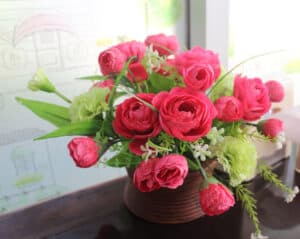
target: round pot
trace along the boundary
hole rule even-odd
[[[132,213],[138,217],[150,222],[166,224],[173,224],[186,223],[197,219],[205,215],[204,214],[199,203],[199,187],[203,179],[199,171],[193,171],[189,172],[182,185],[176,189],[171,189],[163,188],[150,192],[140,192],[133,183],[132,177],[135,169],[127,169],[128,175],[129,176],[124,191],[124,201],[126,206]]]

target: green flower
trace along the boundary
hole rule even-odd
[[[75,97],[75,98],[72,103],[70,109],[70,115],[72,122],[85,120],[92,119],[101,119],[102,112],[107,110],[108,106],[107,107],[106,96],[109,92],[109,88],[92,88],[91,90],[79,96]]]
[[[225,171],[230,174],[230,184],[235,187],[244,181],[251,179],[255,175],[257,163],[257,152],[255,146],[251,142],[244,138],[240,137],[236,137],[226,136],[223,142],[219,145],[218,150],[217,156],[219,161],[224,167]]]
[[[28,89],[32,90],[33,91],[43,91],[51,93],[54,93],[56,90],[55,86],[51,83],[45,73],[42,69],[39,69],[33,77],[33,79],[28,82]]]

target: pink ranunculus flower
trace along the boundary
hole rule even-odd
[[[98,146],[96,142],[91,138],[87,137],[75,137],[69,142],[68,146],[69,152],[75,163],[78,167],[86,168],[96,164],[99,158],[99,154],[100,146]]]
[[[281,102],[284,98],[285,95],[284,88],[280,82],[273,80],[271,80],[265,83],[265,84],[268,90],[270,99],[273,102]]]
[[[244,113],[243,119],[250,121],[258,120],[261,116],[268,112],[271,106],[268,90],[260,78],[251,78],[243,77],[240,75],[236,75],[234,82],[234,95],[241,103],[243,107]]]
[[[131,41],[127,42],[121,43],[115,46],[126,56],[126,60],[127,60],[131,57],[136,57],[136,59],[132,62],[140,62],[142,59],[145,53],[146,47],[144,43],[136,41]]]
[[[197,46],[189,50],[175,55],[175,65],[179,72],[179,73],[183,74],[184,70],[195,64],[206,64],[211,66],[213,70],[214,74],[213,75],[215,80],[218,78],[221,72],[221,67],[219,58],[217,54],[212,51],[204,49],[198,46]]]
[[[162,187],[166,188],[175,189],[183,184],[184,180],[187,175],[188,171],[188,166],[186,158],[182,155],[172,154],[170,154],[158,159],[157,159],[154,165],[154,173],[155,181]]]
[[[154,176],[154,166],[156,162],[157,158],[153,158],[146,161],[145,160],[141,162],[135,170],[133,178],[134,185],[142,192],[150,192],[156,190],[160,188],[160,185],[155,181]]]
[[[177,39],[176,36],[172,35],[173,36],[167,36],[164,34],[155,34],[157,35],[152,35],[148,36],[145,40],[145,44],[148,46],[152,45],[153,46],[153,50],[156,50],[159,54],[161,56],[168,56],[173,54],[176,53],[179,48],[179,44]]]
[[[262,122],[262,130],[263,134],[270,137],[270,138],[274,138],[279,135],[279,134],[283,132],[283,122],[280,120],[275,118],[271,118]]]
[[[119,49],[115,47],[112,47],[100,53],[99,58],[98,56],[98,61],[102,74],[105,75],[116,73],[119,73],[122,69],[127,59],[126,60],[126,55],[119,50]]]
[[[181,140],[192,142],[197,140],[207,134],[211,128],[213,120],[217,113],[214,106],[208,97],[201,92],[192,90],[187,88],[175,87],[169,92],[161,92],[154,97],[152,103],[159,111],[159,121],[162,128],[166,133]]]
[[[148,139],[141,139],[137,140],[134,140],[129,143],[128,148],[130,152],[136,155],[141,156],[143,155],[144,151],[142,151],[141,147],[146,145],[144,144],[146,144]]]
[[[239,100],[233,96],[224,96],[217,99],[214,104],[217,111],[218,112],[216,118],[222,121],[227,122],[232,122],[241,120],[243,116],[243,107]]]
[[[148,76],[147,72],[143,65],[139,62],[134,63],[130,64],[128,68],[128,72],[127,76],[130,81],[134,83],[141,82],[147,80]]]
[[[228,210],[231,207],[235,205],[235,200],[232,192],[226,187],[215,179],[209,179],[209,180],[205,182],[200,190],[199,197],[200,205],[204,213],[209,216],[213,216],[222,214]],[[211,181],[213,182],[208,182]]]
[[[114,129],[116,133],[126,138],[139,139],[144,139],[157,136],[160,133],[161,129],[159,122],[158,113],[154,111],[143,103],[134,97],[133,97],[124,101],[124,102],[117,106],[116,110],[116,114],[112,124]],[[140,93],[136,95],[136,96],[147,102],[151,104],[151,102],[155,95],[154,94]]]
[[[183,76],[186,87],[196,90],[204,91],[211,87],[211,86],[214,82],[216,79],[215,74],[214,76],[214,71],[211,65],[207,64],[194,64],[184,69],[183,70]]]

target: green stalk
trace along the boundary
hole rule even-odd
[[[220,83],[221,82],[236,69],[242,65],[248,62],[249,61],[254,59],[260,57],[272,54],[283,52],[285,50],[279,50],[277,51],[273,51],[260,54],[247,58],[246,59],[242,61],[238,64],[233,67],[222,76],[213,86],[209,91],[207,95],[210,96],[211,93]]]
[[[55,94],[66,102],[71,104],[73,102],[61,93],[59,91],[55,90],[54,93]]]
[[[204,179],[204,180],[208,180],[206,179],[208,178],[206,172],[202,166],[199,160],[200,159],[195,159],[196,162],[199,168],[200,172]]]

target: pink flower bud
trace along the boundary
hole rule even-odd
[[[148,77],[147,71],[146,70],[142,64],[138,62],[130,64],[128,68],[128,72],[127,76],[130,81],[134,83],[139,82],[145,81]]]
[[[277,81],[273,80],[271,80],[265,83],[265,84],[268,90],[270,99],[273,102],[281,102],[283,99],[285,95],[284,89],[281,83]]]
[[[100,148],[97,144],[92,138],[86,137],[76,137],[71,140],[68,145],[69,152],[75,163],[78,167],[85,168],[89,167],[97,163],[99,156],[99,152]]]
[[[213,216],[222,214],[228,210],[231,207],[235,205],[235,200],[232,192],[226,187],[215,179],[211,178],[204,182],[204,185],[199,194],[200,205],[204,213],[208,215],[209,216]]]
[[[272,118],[265,121],[263,121],[262,126],[262,130],[263,134],[272,138],[274,138],[283,131],[283,122],[281,120],[273,118]]]

